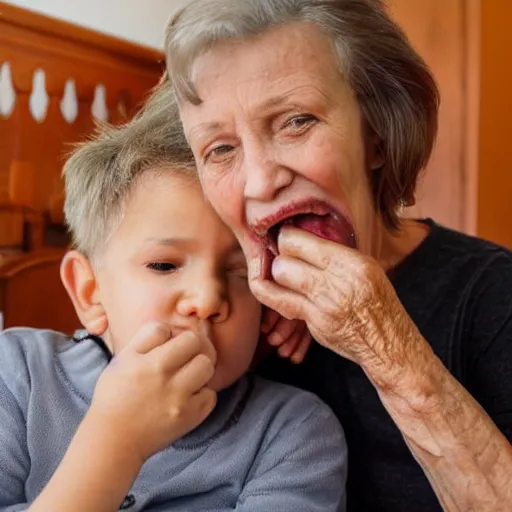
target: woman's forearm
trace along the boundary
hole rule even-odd
[[[379,370],[377,389],[384,405],[402,433],[413,454],[424,470],[445,511],[512,511],[512,446],[476,401],[447,370],[422,338],[416,360],[419,364],[403,371],[400,378],[386,383]],[[372,371],[366,367],[367,373],[372,381]]]
[[[123,440],[109,435],[98,419],[86,416],[79,428],[62,461],[49,483],[28,510],[32,512],[70,512],[113,512],[118,510],[140,470],[143,461],[138,461],[131,447],[123,445]]]

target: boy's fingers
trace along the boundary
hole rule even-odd
[[[212,327],[210,321],[204,319],[199,321],[198,331],[199,335],[204,347],[204,352],[211,360],[214,366],[217,361],[217,354],[216,350],[212,341]]]
[[[147,355],[153,359],[156,366],[166,373],[174,373],[200,354],[205,354],[205,349],[204,342],[197,334],[190,331],[186,331],[179,334],[167,342],[155,348]]]
[[[153,322],[144,325],[139,329],[135,335],[125,347],[119,352],[121,353],[127,351],[133,351],[142,354],[148,353],[155,348],[160,346],[167,342],[172,337],[171,327],[165,323],[157,322]]]
[[[300,342],[304,328],[301,330],[293,332],[278,349],[279,356],[287,358],[291,356],[294,352],[298,346]]]
[[[291,356],[291,360],[293,364],[298,364],[302,363],[308,351],[313,340],[311,335],[308,329],[306,329],[302,336],[300,341],[294,352]]]
[[[178,429],[175,435],[176,439],[191,431],[203,422],[215,408],[217,397],[216,393],[211,389],[203,387],[200,391],[187,397],[186,403],[179,406],[172,402],[169,405],[168,413],[173,421],[178,421]]]
[[[260,327],[261,331],[265,334],[269,334],[275,327],[281,317],[280,317],[279,313],[265,307],[262,316],[262,321]]]
[[[178,371],[172,379],[173,385],[184,391],[187,394],[194,394],[198,392],[210,382],[215,372],[215,368],[210,358],[204,354],[198,354]]]
[[[292,338],[294,334],[298,331],[302,332],[302,322],[295,320],[289,320],[285,318],[280,317],[278,321],[274,326],[272,330],[269,334],[268,339],[269,344],[276,347],[284,344],[288,340]]]
[[[213,390],[204,386],[199,392],[191,396],[189,400],[192,410],[196,411],[196,418],[195,426],[199,425],[206,419],[216,406],[217,400],[217,393]]]

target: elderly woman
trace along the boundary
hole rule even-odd
[[[205,194],[241,242],[249,262],[252,290],[260,301],[287,319],[304,320],[315,341],[301,366],[276,357],[262,363],[263,374],[313,390],[332,406],[345,428],[350,454],[348,492],[349,508],[355,511],[512,510],[512,253],[495,245],[445,229],[430,220],[410,221],[399,218],[402,207],[413,202],[418,175],[429,159],[436,133],[438,94],[432,75],[378,0],[189,0],[169,25],[166,44],[169,71],[179,103],[184,130],[195,156]],[[290,342],[290,322],[278,321],[270,341],[277,345],[285,341],[280,354],[301,360],[307,346],[307,334]]]

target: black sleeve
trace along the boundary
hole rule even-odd
[[[483,407],[506,437],[512,442],[512,255],[506,251],[497,253],[485,268],[474,286],[471,301],[469,351],[471,355],[468,367],[468,390]]]

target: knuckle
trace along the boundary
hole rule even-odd
[[[146,327],[145,335],[150,336],[155,336],[162,339],[166,339],[170,337],[171,334],[169,326],[165,325],[164,323],[155,321],[148,324]]]
[[[213,390],[209,388],[204,388],[203,393],[204,399],[202,405],[202,409],[209,412],[210,411],[216,406],[217,400],[217,393]]]
[[[178,402],[171,405],[168,410],[168,414],[171,421],[175,421],[175,422],[184,420],[187,416],[187,411],[184,405],[181,401],[178,401]]]
[[[282,318],[277,325],[276,324],[275,331],[284,339],[286,339],[290,334],[294,332],[296,324],[295,322],[284,318]]]
[[[195,333],[191,331],[185,331],[179,335],[179,336],[184,344],[197,352],[201,351],[202,343],[200,337]]]
[[[167,373],[166,366],[164,361],[163,358],[152,358],[151,365],[151,373],[154,375],[161,375]]]
[[[320,258],[319,263],[322,269],[330,269],[333,263],[333,259],[330,254],[323,253]]]
[[[316,276],[310,273],[303,273],[303,277],[302,277],[300,285],[300,289],[301,293],[315,293],[317,288],[317,280]]]
[[[211,359],[206,354],[202,353],[199,353],[195,358],[195,360],[196,364],[200,365],[204,369],[208,369],[212,368],[213,370],[213,363]]]

